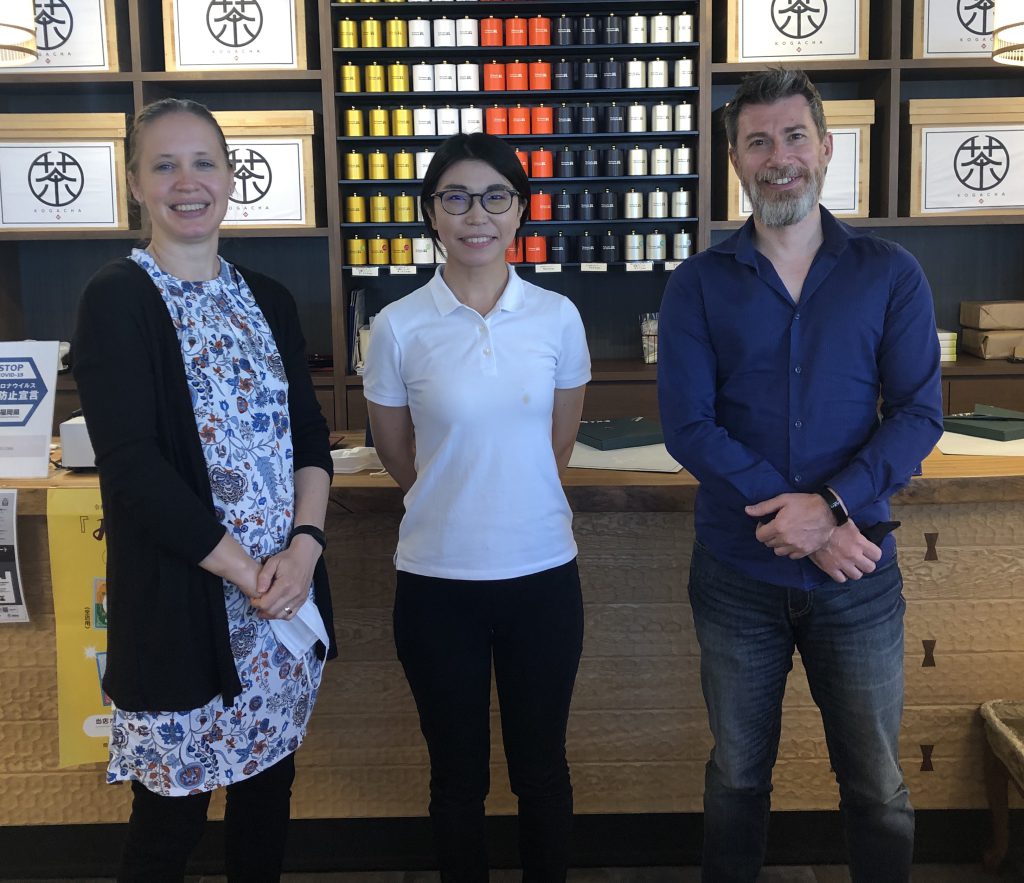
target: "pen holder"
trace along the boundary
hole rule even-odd
[[[639,316],[640,321],[641,339],[643,360],[645,364],[656,364],[658,347],[658,313],[646,313]]]

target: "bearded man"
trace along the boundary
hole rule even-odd
[[[680,265],[669,279],[660,312],[658,387],[665,442],[673,456],[699,480],[689,594],[701,655],[701,678],[714,744],[705,772],[703,878],[710,883],[754,883],[765,854],[772,774],[780,738],[782,700],[794,650],[798,648],[823,725],[836,781],[855,883],[904,883],[909,879],[915,819],[897,757],[903,697],[903,615],[905,607],[887,501],[910,477],[942,433],[939,357],[931,292],[918,262],[900,246],[863,233],[836,220],[819,202],[833,147],[819,93],[802,71],[774,69],[745,78],[724,112],[730,160],[753,207],[753,215],[736,233]]]

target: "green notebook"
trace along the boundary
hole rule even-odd
[[[591,447],[603,450],[612,450],[630,447],[658,444],[664,442],[660,422],[656,419],[641,417],[628,417],[605,420],[581,421],[577,436],[578,441]]]
[[[1002,441],[1006,441],[1024,438],[1024,412],[1016,411],[983,404],[976,404],[971,415],[951,415],[944,418],[944,430],[951,432]]]

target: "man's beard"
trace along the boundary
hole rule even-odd
[[[754,217],[767,227],[777,228],[793,225],[803,220],[818,203],[824,185],[826,166],[812,172],[805,167],[790,166],[757,175],[751,187],[746,180],[742,181],[743,189],[751,203]],[[787,191],[774,191],[762,189],[758,184],[762,182],[773,182],[785,178],[793,178],[803,175],[803,187]]]

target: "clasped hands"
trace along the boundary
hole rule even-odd
[[[252,560],[253,567],[247,570],[247,579],[237,586],[249,599],[251,605],[259,611],[259,616],[264,619],[291,619],[306,601],[316,565],[322,551],[320,546],[310,537],[298,534],[287,548],[262,562]]]
[[[824,500],[818,494],[786,493],[744,508],[747,515],[761,519],[755,531],[755,537],[777,555],[797,559],[807,557],[836,583],[859,579],[864,575],[873,572],[882,554],[880,547],[864,537],[851,519],[839,527]]]

